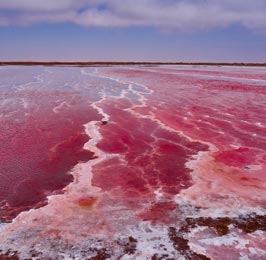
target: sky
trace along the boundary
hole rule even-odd
[[[214,62],[266,62],[266,0],[0,0],[0,60],[5,61],[140,61],[191,61]]]

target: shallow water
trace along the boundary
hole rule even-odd
[[[222,259],[265,259],[266,196],[265,171],[266,165],[266,70],[261,68],[173,66],[169,67],[111,67],[107,68],[37,67],[3,67],[0,71],[0,155],[0,209],[0,257],[7,255],[24,259]]]

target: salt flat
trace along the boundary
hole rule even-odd
[[[43,67],[3,66],[0,70],[0,214],[0,259],[10,255],[16,259],[218,259],[265,259],[266,217],[266,69],[253,67],[197,66],[125,66],[107,67]]]

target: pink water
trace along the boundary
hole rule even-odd
[[[106,68],[0,67],[0,142],[0,208],[0,260],[8,256],[12,259],[226,259],[266,259],[266,215],[265,209],[266,203],[266,70],[262,68],[218,67],[127,67]]]

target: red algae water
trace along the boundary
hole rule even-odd
[[[148,259],[155,260],[196,259],[231,260],[266,259],[266,69],[244,67],[168,66],[74,67],[15,67],[2,66],[0,72],[0,259],[44,259],[141,260]]]

